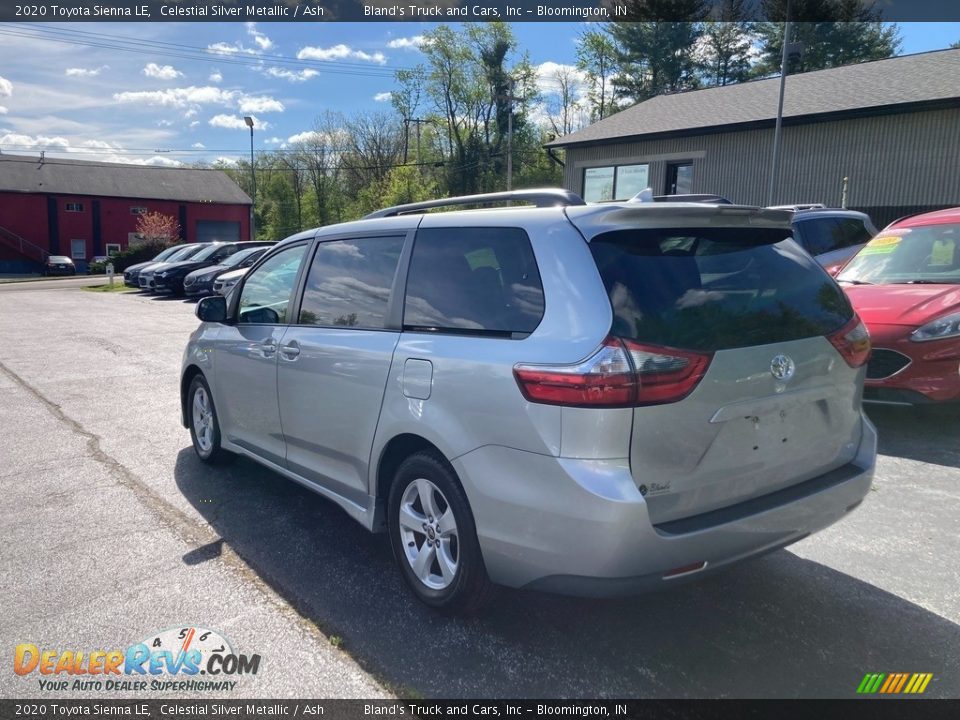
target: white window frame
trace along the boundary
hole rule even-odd
[[[80,202],[66,202],[65,205],[65,212],[84,212],[84,203]]]
[[[87,241],[84,239],[78,239],[72,238],[70,241],[71,254],[70,257],[75,260],[87,260],[86,251]],[[82,250],[81,254],[78,255],[75,250],[75,246],[74,243],[83,243]]]
[[[130,213],[133,215],[142,215],[147,214],[149,208],[141,206],[130,206]]]
[[[105,243],[105,253],[108,257],[112,257],[113,255],[118,254],[122,251],[122,247],[120,243]],[[110,251],[113,250],[113,252]]]

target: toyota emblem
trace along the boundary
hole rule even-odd
[[[772,359],[770,366],[770,371],[774,378],[781,381],[785,381],[789,380],[794,376],[796,368],[794,361],[789,357],[780,353]]]

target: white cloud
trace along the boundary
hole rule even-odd
[[[202,143],[201,142],[197,142],[190,146],[194,149],[205,149],[206,146]]]
[[[392,92],[381,92],[373,95],[373,100],[377,102],[389,102],[392,97]]]
[[[580,98],[582,87],[586,79],[586,75],[574,65],[562,64],[551,61],[547,61],[534,67],[537,85],[542,93],[555,93],[560,91],[560,83],[557,76],[566,73],[571,81],[571,90],[576,98]]]
[[[75,67],[67,68],[65,71],[66,76],[71,77],[94,77],[99,75],[104,70],[110,66],[104,65],[97,68],[89,68]]]
[[[174,125],[174,121],[167,119],[162,119],[157,121],[157,126],[162,127],[170,127]]]
[[[281,102],[268,96],[242,96],[239,102],[239,111],[246,113],[282,112],[286,109]]]
[[[231,166],[234,166],[238,164],[237,158],[226,156],[219,156],[214,160],[214,164],[219,164]]]
[[[184,88],[173,88],[150,91],[130,91],[114,93],[113,99],[120,103],[126,103],[148,105],[156,105],[181,108],[186,108],[191,105],[214,104],[231,105],[236,99],[237,93],[233,91],[226,91],[210,86],[199,87],[191,86]]]
[[[353,59],[382,65],[386,63],[386,57],[382,52],[367,53],[363,51],[354,49],[343,43],[326,48],[307,46],[298,51],[297,59],[303,60],[307,59],[314,60],[336,60]]]
[[[0,106],[0,114],[6,114],[8,113],[8,109],[6,107],[2,106]]]
[[[264,73],[272,77],[283,79],[293,82],[303,82],[320,74],[318,70],[310,69],[304,69],[299,71],[295,71],[280,67],[270,66],[265,69]]]
[[[283,142],[281,138],[275,136],[265,139],[264,142],[266,144],[279,144]]]
[[[152,62],[146,65],[142,70],[142,74],[148,77],[164,80],[170,80],[183,76],[183,73],[177,70],[171,65],[160,66]]]
[[[258,55],[262,53],[260,49],[246,47],[241,43],[232,44],[223,41],[214,43],[208,45],[206,49],[208,53],[228,56],[237,54]]]
[[[387,43],[387,47],[393,49],[418,50],[430,42],[424,35],[417,35],[410,37],[402,37],[391,40]]]
[[[191,122],[189,126],[191,128],[193,128],[199,125],[200,123],[200,121],[199,120],[195,120]]]
[[[65,149],[69,148],[70,144],[66,138],[59,136],[52,137],[41,135],[36,136],[13,133],[8,133],[0,136],[0,145],[7,147],[12,146],[19,150],[30,149],[40,147],[44,148],[57,147]]]
[[[11,96],[13,91],[13,87],[12,83],[8,80],[0,76],[0,97],[7,97]]]
[[[208,80],[211,82],[218,83],[222,82],[223,78],[222,73],[218,70],[214,70],[209,76]]]
[[[243,117],[239,116],[223,114],[218,114],[211,118],[207,123],[212,126],[227,129],[248,129]],[[265,130],[271,127],[268,122],[258,120],[254,115],[253,117],[255,128],[259,130]]]
[[[295,144],[305,142],[315,142],[323,139],[323,134],[315,131],[305,131],[288,137],[287,142],[290,144]]]
[[[247,22],[246,26],[248,34],[252,37],[262,52],[273,48],[273,42],[264,34],[256,29],[256,23],[252,22]]]
[[[189,108],[183,115],[184,119],[190,119],[198,114],[198,110],[195,108]]]

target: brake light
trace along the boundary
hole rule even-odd
[[[579,407],[626,407],[670,403],[686,397],[697,385],[705,373],[711,359],[710,355],[646,345],[609,336],[594,355],[580,363],[564,366],[519,364],[513,370],[521,391],[527,400],[538,403]]]
[[[608,338],[594,355],[578,364],[565,366],[516,365],[513,371],[521,391],[528,401],[539,403],[586,407],[624,407],[632,404],[636,396],[636,382],[629,360],[621,342],[615,338]]]
[[[708,354],[642,344],[629,340],[623,340],[638,378],[637,405],[661,404],[679,401],[691,393],[706,373],[712,357]]]
[[[871,350],[871,343],[868,330],[861,320],[858,315],[854,314],[853,318],[841,329],[828,336],[828,340],[832,343],[850,367],[858,368],[864,365],[869,358]]]

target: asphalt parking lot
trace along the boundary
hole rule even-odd
[[[194,623],[222,630],[239,648],[264,656],[261,674],[243,679],[233,697],[368,697],[393,693],[429,697],[851,697],[866,672],[932,672],[926,696],[960,698],[960,522],[960,419],[895,408],[870,409],[882,447],[875,484],[862,506],[843,522],[803,542],[696,583],[653,595],[608,601],[589,601],[507,590],[483,618],[445,619],[417,604],[403,587],[384,537],[370,535],[335,506],[246,460],[212,470],[197,460],[179,420],[178,375],[184,340],[197,323],[191,302],[126,294],[93,293],[46,284],[35,289],[0,290],[0,481],[4,494],[0,638],[5,653],[23,641],[63,648],[119,647],[159,629]],[[46,696],[32,679],[0,671],[0,692],[7,697]]]

